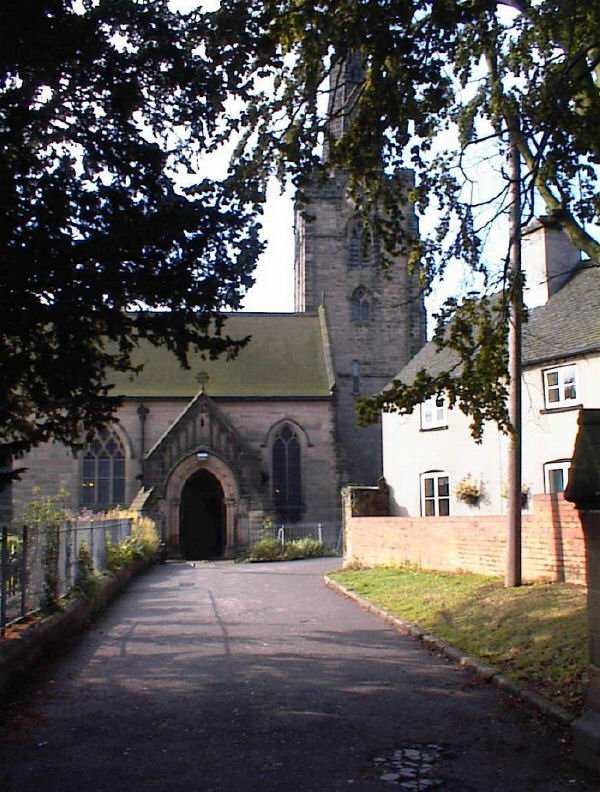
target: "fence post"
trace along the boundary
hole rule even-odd
[[[65,570],[64,568],[66,590],[69,590],[73,584],[72,549],[72,524],[70,520],[66,520],[65,543]]]
[[[5,636],[6,620],[7,590],[9,561],[8,558],[8,529],[5,524],[2,528],[1,547],[1,579],[0,602],[0,636]]]
[[[94,529],[95,525],[93,520],[90,520],[89,525],[89,534],[88,532],[89,540],[88,538],[89,544],[89,550],[90,556],[93,560],[94,568],[96,568],[96,563],[94,549],[95,551],[94,544]]]
[[[20,582],[21,588],[21,609],[20,616],[22,617],[26,616],[28,575],[27,576],[29,543],[29,529],[27,525],[23,525],[23,532],[22,548],[21,561],[21,578]]]

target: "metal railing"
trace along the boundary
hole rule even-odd
[[[85,545],[86,554],[94,570],[104,570],[107,566],[109,543],[117,545],[131,534],[132,519],[85,520],[67,521],[57,527],[32,528],[26,525],[15,531],[8,526],[1,527],[0,556],[0,634],[4,634],[7,625],[39,609],[47,598],[49,586],[57,597],[62,597],[74,586],[78,579],[80,556]]]

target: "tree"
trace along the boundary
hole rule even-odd
[[[600,244],[589,226],[597,227],[600,211],[599,173],[600,153],[600,6],[586,1],[528,0],[247,0],[222,0],[220,11],[212,16],[213,38],[207,56],[228,75],[229,85],[245,102],[245,113],[236,109],[235,126],[247,130],[238,149],[239,173],[258,172],[265,178],[270,166],[291,177],[301,191],[307,180],[336,168],[348,171],[350,192],[383,243],[384,267],[396,251],[407,252],[411,266],[419,268],[425,290],[444,274],[449,262],[462,259],[481,275],[485,291],[500,286],[504,294],[496,299],[449,300],[440,313],[435,338],[440,347],[453,350],[445,366],[434,372],[421,371],[412,384],[397,383],[383,395],[360,402],[360,416],[365,422],[375,419],[380,409],[408,412],[424,398],[442,391],[473,418],[474,435],[480,435],[486,419],[510,429],[506,408],[506,330],[511,284],[507,255],[495,278],[482,254],[482,240],[496,218],[507,211],[508,178],[500,182],[495,194],[474,198],[479,169],[491,155],[508,150],[508,131],[518,129],[518,147],[526,168],[523,177],[524,221],[534,213],[534,203],[541,198],[549,215],[562,224],[575,246],[586,252],[594,263],[600,264]],[[400,208],[408,197],[422,215],[433,208],[440,214],[437,226],[427,238],[411,237]],[[392,176],[406,166],[416,171],[416,185]]]
[[[252,283],[251,272],[260,249],[257,221],[261,196],[249,180],[236,186],[191,175],[201,168],[200,157],[211,148],[228,87],[202,55],[203,17],[199,12],[183,15],[170,11],[166,0],[25,0],[0,6],[0,330],[2,353],[0,361],[0,467],[6,467],[40,442],[53,439],[77,448],[90,432],[110,421],[119,401],[111,392],[110,371],[132,371],[131,353],[140,338],[168,346],[185,366],[190,348],[211,356],[224,352],[234,354],[245,341],[227,336],[219,310],[237,307],[246,288]],[[17,466],[2,479],[18,477]],[[184,176],[189,187],[176,187]]]

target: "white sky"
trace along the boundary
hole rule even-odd
[[[294,254],[293,206],[291,192],[282,195],[275,181],[268,191],[266,208],[263,220],[264,236],[267,246],[259,261],[254,274],[256,283],[249,291],[243,302],[244,310],[262,312],[286,312],[294,310],[293,258]]]

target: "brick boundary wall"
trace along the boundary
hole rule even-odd
[[[507,522],[506,515],[430,517],[400,517],[394,516],[352,517],[351,488],[344,492],[343,505],[345,540],[344,565],[361,564],[370,566],[412,563],[426,569],[456,572],[463,571],[503,577],[505,570]],[[525,581],[547,580],[586,585],[586,562],[583,532],[577,509],[559,495],[535,495],[532,513],[524,513],[522,520],[522,576]]]

